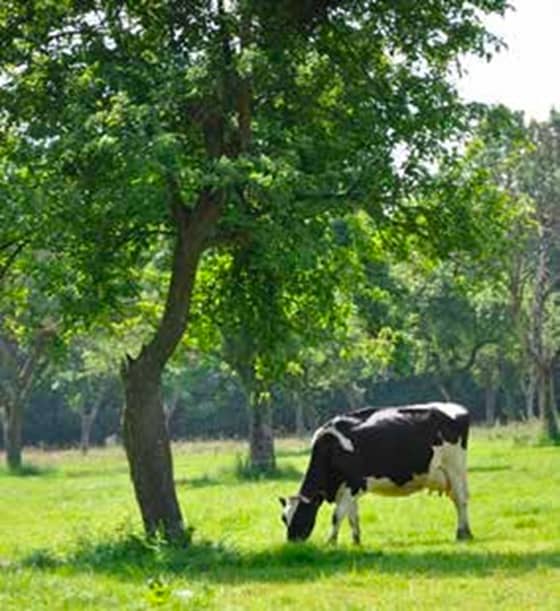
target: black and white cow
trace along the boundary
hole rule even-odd
[[[333,418],[316,431],[312,440],[310,461],[298,495],[280,499],[283,506],[282,518],[287,528],[288,541],[307,539],[313,530],[318,510],[323,501],[335,502],[329,541],[336,542],[341,522],[348,515],[354,543],[360,543],[360,531],[357,500],[364,492],[398,496],[405,495],[424,489],[448,494],[456,508],[458,517],[457,540],[472,539],[467,512],[468,496],[466,466],[466,456],[469,426],[469,414],[465,408],[455,403],[432,403],[380,409],[368,408]]]

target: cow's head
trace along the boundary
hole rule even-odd
[[[304,541],[309,537],[314,527],[317,513],[322,501],[320,496],[310,499],[302,495],[297,495],[286,498],[280,497],[280,502],[283,508],[281,518],[287,529],[287,537],[288,541]]]

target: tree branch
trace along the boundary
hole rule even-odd
[[[3,280],[10,268],[16,260],[18,256],[27,245],[30,241],[30,239],[21,241],[0,268],[0,282]]]
[[[476,344],[472,349],[469,358],[466,363],[457,370],[458,372],[463,373],[468,371],[472,368],[476,361],[479,352],[484,346],[497,343],[494,338],[482,340]]]
[[[152,362],[154,366],[161,370],[174,351],[187,327],[191,298],[199,259],[206,247],[207,240],[219,218],[224,197],[223,190],[212,191],[207,189],[202,191],[194,208],[188,210],[183,202],[177,177],[168,176],[168,190],[170,211],[177,227],[177,235],[172,260],[171,276],[163,314],[153,338],[143,349],[139,358],[145,358]]]
[[[40,329],[34,343],[34,345],[27,357],[18,375],[19,400],[24,401],[28,395],[32,387],[34,379],[39,376],[41,372],[38,366],[43,355],[48,342],[55,336],[55,330],[49,327]]]

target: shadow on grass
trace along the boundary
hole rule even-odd
[[[165,574],[185,577],[189,579],[223,584],[245,582],[298,582],[313,581],[332,575],[363,570],[388,575],[438,577],[465,575],[478,578],[492,575],[495,571],[512,576],[522,576],[540,567],[560,568],[560,550],[533,553],[493,552],[475,548],[473,544],[460,546],[453,550],[431,549],[419,551],[412,546],[409,550],[391,549],[387,553],[360,548],[334,548],[309,544],[286,544],[255,552],[241,552],[224,544],[201,541],[193,543],[183,549],[159,543],[151,544],[140,536],[128,535],[114,540],[81,542],[73,553],[61,557],[47,549],[34,551],[19,563],[13,565],[7,570],[16,570],[22,567],[48,571],[63,568],[65,572],[97,572],[133,580],[144,579],[148,576]]]
[[[184,486],[194,488],[201,488],[210,486],[244,484],[252,481],[256,482],[269,481],[300,481],[303,475],[299,470],[290,465],[263,472],[253,470],[240,462],[231,467],[225,468],[221,470],[214,475],[205,474],[201,476],[192,478],[179,478],[174,482],[178,486]]]
[[[5,467],[0,468],[0,477],[49,477],[57,474],[59,472],[54,467],[48,466],[41,466],[25,463],[18,468],[13,470],[10,470]]]
[[[238,457],[237,461],[233,469],[234,478],[239,482],[258,481],[301,480],[303,474],[297,469],[291,465],[280,467],[276,466],[264,471],[251,466],[247,460]]]
[[[109,474],[120,475],[129,475],[129,469],[127,465],[120,465],[114,467],[96,466],[68,471],[63,472],[64,477],[70,479],[75,479],[93,477],[98,477],[101,475],[106,478]]]

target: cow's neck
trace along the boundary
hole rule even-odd
[[[326,498],[327,492],[329,475],[328,468],[329,464],[328,455],[328,449],[322,440],[318,440],[313,446],[309,463],[307,470],[300,488],[299,494],[309,499]]]

